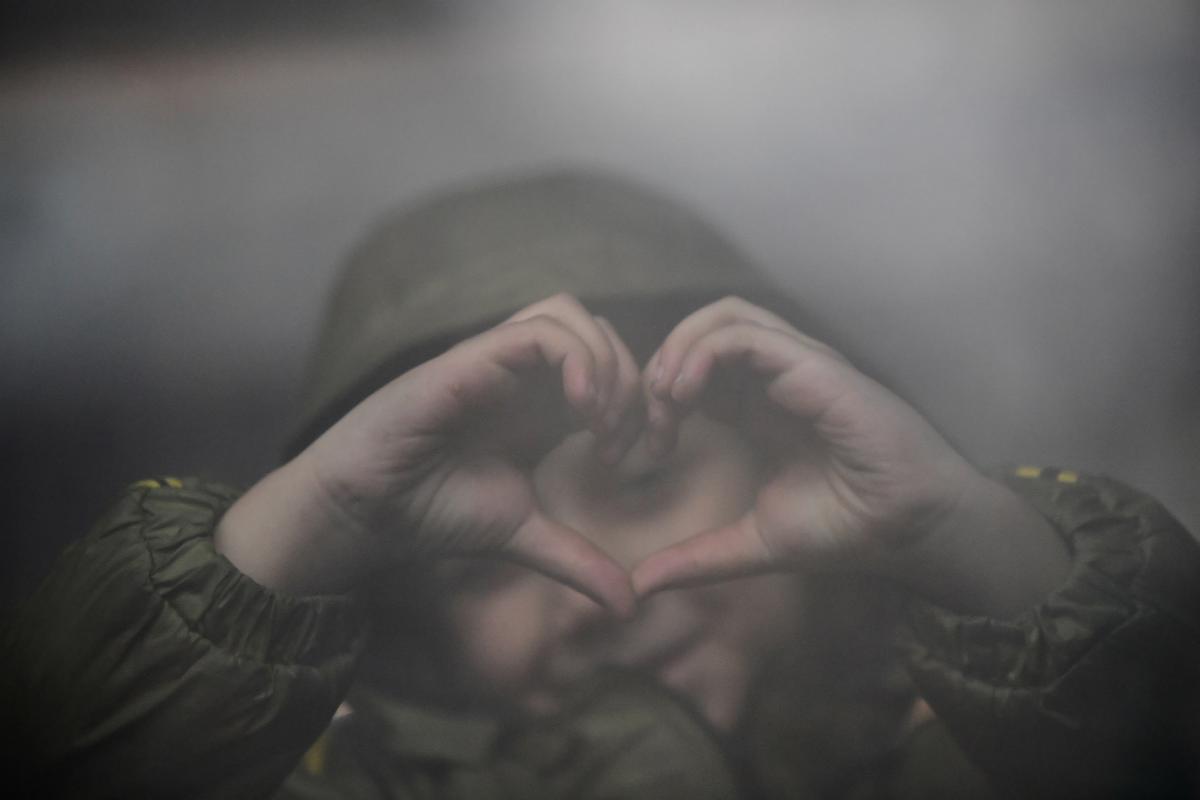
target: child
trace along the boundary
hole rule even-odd
[[[796,325],[798,313],[722,239],[681,207],[612,179],[556,175],[450,195],[390,221],[354,256],[338,289],[318,348],[301,443],[292,458],[242,495],[196,481],[155,480],[136,485],[94,534],[70,549],[7,635],[18,662],[6,682],[36,776],[71,794],[251,796],[274,792],[297,797],[483,797],[982,796],[1142,796],[1186,791],[1200,620],[1200,556],[1192,539],[1156,504],[1109,480],[1029,467],[996,481],[978,473],[912,408]],[[922,702],[886,658],[892,590],[906,598],[902,654]],[[829,621],[859,623],[852,636]]]

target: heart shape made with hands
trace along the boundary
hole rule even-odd
[[[631,613],[637,597],[675,586],[869,555],[890,532],[937,508],[955,488],[947,473],[966,465],[916,412],[825,345],[807,337],[770,312],[733,297],[695,310],[672,329],[642,370],[609,322],[592,315],[576,299],[561,295],[540,302],[400,376],[363,401],[301,454],[327,502],[313,514],[333,528],[356,529],[367,562],[379,560],[381,545],[397,557],[491,555],[523,563],[586,594],[620,614]],[[681,422],[698,412],[728,425],[749,444],[761,466],[751,506],[734,522],[702,531],[648,555],[629,572],[587,538],[545,512],[531,479],[534,466],[567,434],[585,427],[595,436],[597,460],[615,466],[639,439],[660,460],[676,449]]]
[[[636,593],[643,596],[669,588],[772,571],[834,565],[868,567],[899,539],[898,531],[909,531],[938,515],[954,498],[956,482],[973,470],[913,408],[856,369],[834,349],[799,332],[782,318],[740,299],[727,298],[693,312],[673,329],[638,376],[640,434],[653,457],[663,459],[676,447],[681,423],[697,411],[730,427],[748,442],[761,463],[755,497],[746,512],[730,523],[701,531],[644,557],[629,575]],[[605,447],[605,428],[597,432],[600,459],[614,464],[629,447],[628,431],[623,429],[618,447]]]

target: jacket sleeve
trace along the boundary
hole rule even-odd
[[[362,615],[350,597],[292,597],[267,591],[242,574],[213,549],[211,533],[236,495],[230,490],[192,480],[164,479],[134,484],[90,535],[67,548],[37,591],[3,626],[5,664],[0,677],[0,694],[8,714],[10,772],[29,794],[81,797],[250,797],[271,794],[328,722],[345,691],[363,639]]]
[[[1113,480],[1050,469],[1020,468],[1003,478],[1055,525],[1072,550],[1073,565],[1067,582],[1035,608],[1011,622],[960,616],[921,602],[913,602],[905,648],[911,674],[922,693],[971,760],[1005,790],[1020,797],[1190,797],[1195,789],[1200,743],[1200,548],[1184,528],[1157,502]]]

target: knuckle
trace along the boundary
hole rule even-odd
[[[747,301],[738,295],[728,294],[721,298],[717,304],[723,310],[734,312],[743,311],[754,307]]]
[[[762,322],[764,316],[767,312],[738,296],[728,295],[713,306],[713,317],[712,324],[719,326],[729,326],[747,322]]]
[[[560,349],[570,352],[586,348],[576,335],[566,326],[551,315],[539,314],[512,324],[514,334],[523,344],[535,347],[548,346],[556,350]]]
[[[756,337],[766,332],[766,328],[750,321],[739,320],[722,329],[714,332],[714,339],[718,341],[724,339],[739,344],[745,344],[753,342]]]
[[[563,291],[533,302],[515,313],[509,318],[510,322],[524,321],[534,317],[547,315],[557,308],[570,307],[580,307],[579,301],[570,293]]]
[[[539,313],[541,308],[548,302],[549,298],[545,298],[531,303],[522,307],[513,313],[506,321],[508,323],[523,321]]]
[[[563,329],[564,325],[551,315],[543,313],[538,313],[523,319],[516,323],[532,333],[544,333],[557,332]]]
[[[576,296],[566,291],[562,291],[553,295],[545,301],[549,304],[566,306],[575,309],[579,309],[583,308],[582,304]]]

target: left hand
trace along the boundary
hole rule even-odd
[[[706,531],[649,556],[634,571],[634,586],[643,594],[672,586],[772,570],[841,567],[895,572],[904,554],[955,511],[964,496],[973,496],[982,477],[912,407],[859,371],[831,348],[802,334],[780,317],[738,298],[726,298],[701,309],[684,319],[666,339],[643,373],[650,449],[663,454],[672,448],[680,421],[696,408],[737,428],[761,455],[764,469],[756,501],[746,514],[729,525]]]

